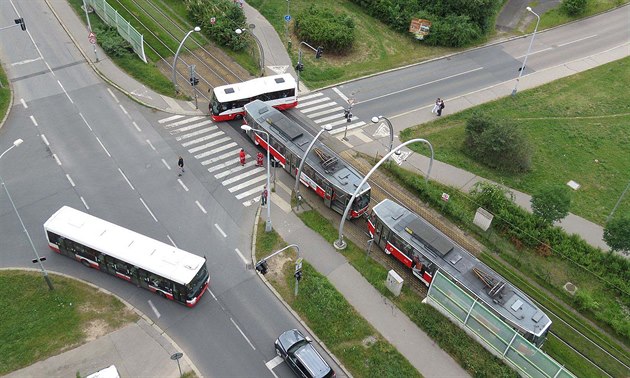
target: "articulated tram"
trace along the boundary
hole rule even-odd
[[[429,287],[435,274],[439,270],[516,330],[535,345],[542,346],[552,322],[546,314],[540,310],[534,302],[502,277],[421,217],[393,201],[386,199],[373,207],[367,223],[368,231],[376,244],[386,253],[393,256],[411,269],[412,274]]]

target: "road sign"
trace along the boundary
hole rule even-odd
[[[88,36],[88,39],[91,44],[95,44],[96,42],[96,34],[94,32],[90,32]]]
[[[302,266],[303,258],[299,258],[298,260],[297,258],[295,269],[296,272],[301,270],[302,268]]]
[[[210,21],[213,26],[216,22],[216,18],[215,17],[212,17],[211,16]]]
[[[286,22],[290,22],[291,18],[291,16],[289,15],[285,15],[284,18]]]

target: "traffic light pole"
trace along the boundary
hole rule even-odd
[[[267,261],[273,257],[286,250],[289,248],[295,248],[298,254],[298,258],[296,260],[295,271],[294,275],[296,279],[295,289],[294,293],[296,297],[298,293],[298,288],[299,282],[302,277],[302,259],[300,250],[298,245],[294,244],[291,244],[287,246],[258,261],[255,266],[255,269],[264,275],[267,273]]]
[[[297,81],[297,90],[299,91],[300,76],[300,72],[302,71],[304,67],[302,61],[302,51],[301,47],[303,43],[305,45],[308,47],[316,53],[316,59],[319,59],[323,53],[323,47],[319,46],[320,47],[315,48],[307,43],[307,42],[302,41],[298,47],[298,63],[296,67],[298,83]]]

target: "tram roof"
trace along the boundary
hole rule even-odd
[[[385,224],[406,242],[418,250],[432,262],[444,273],[461,284],[488,307],[492,309],[510,323],[525,331],[540,336],[551,324],[550,318],[535,305],[533,301],[509,282],[428,222],[423,218],[391,200],[386,199],[373,207],[373,211]],[[481,276],[493,287],[490,287],[482,281]]]
[[[63,206],[45,222],[44,228],[56,234],[69,239],[118,259],[176,282],[184,285],[190,282],[205,262],[205,258],[193,254],[104,220],[67,206]]]
[[[283,144],[301,159],[314,137],[301,125],[291,120],[275,108],[259,100],[255,100],[245,105],[245,112],[254,118],[257,124],[276,138],[282,140]],[[307,157],[306,162],[322,176],[335,186],[352,195],[364,177],[331,149],[324,144],[321,140],[317,140]],[[370,189],[370,185],[366,182],[359,194]]]

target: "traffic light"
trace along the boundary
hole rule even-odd
[[[344,119],[345,117],[347,121],[349,124],[352,120],[353,115],[352,114],[350,109],[345,109],[344,112]]]
[[[295,277],[297,281],[300,281],[302,277],[302,270],[299,270],[294,273],[294,277]]]
[[[297,71],[301,71],[299,72],[303,71],[304,67],[305,66],[301,63],[299,61],[295,68],[296,70]]]
[[[256,264],[255,269],[264,275],[268,272],[268,268],[267,261],[265,260],[261,260]]]
[[[22,31],[26,31],[26,28],[25,23],[23,18],[19,18],[14,20],[15,24],[19,24],[21,28]]]
[[[323,47],[321,46],[319,46],[316,51],[316,57],[315,55],[316,59],[322,58],[321,57],[323,53]]]
[[[193,86],[194,86],[198,85],[199,81],[199,79],[195,77],[191,77],[189,80],[190,84]]]

